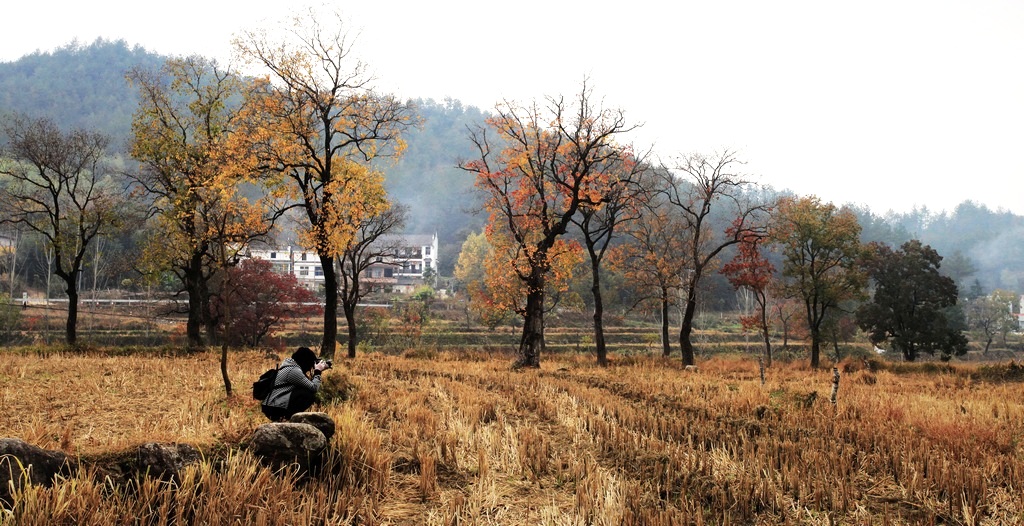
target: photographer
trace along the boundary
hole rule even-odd
[[[330,361],[318,360],[313,351],[306,347],[300,347],[291,357],[286,359],[280,364],[273,389],[262,402],[261,408],[264,414],[272,421],[286,421],[294,414],[305,411],[311,407],[321,386],[321,372],[331,367]],[[312,379],[308,376],[312,370]]]

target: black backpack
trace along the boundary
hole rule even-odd
[[[274,368],[268,370],[261,375],[257,381],[253,382],[253,398],[257,400],[264,400],[273,390],[276,381],[276,377],[278,372],[278,368]]]

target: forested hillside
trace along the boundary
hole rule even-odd
[[[10,63],[0,63],[0,115],[16,112],[54,117],[61,125],[87,128],[111,135],[115,146],[124,147],[131,130],[131,118],[136,106],[136,94],[125,82],[125,74],[131,67],[156,68],[167,58],[138,47],[131,48],[123,41],[98,40],[87,45],[74,42],[51,53],[37,52]],[[454,100],[416,100],[415,104],[423,125],[404,135],[409,147],[397,163],[380,167],[385,171],[387,188],[393,199],[411,208],[407,230],[414,233],[438,233],[441,245],[440,274],[451,275],[457,254],[468,233],[481,230],[485,218],[476,213],[480,197],[473,192],[473,177],[457,167],[459,161],[473,157],[472,145],[468,139],[468,128],[483,123],[487,112]],[[944,258],[944,271],[956,279],[962,290],[988,292],[999,287],[1016,293],[1024,290],[1024,218],[1007,211],[991,210],[974,202],[965,202],[950,211],[915,210],[905,213],[880,216],[861,206],[855,209],[863,229],[863,241],[884,241],[895,245],[914,237],[934,247]]]
[[[1000,289],[1016,293],[1024,293],[1024,218],[1004,210],[994,211],[981,204],[965,201],[951,211],[932,212],[926,209],[915,209],[907,213],[878,216],[863,208],[856,209],[862,229],[862,241],[882,241],[895,246],[910,239],[916,239],[934,248],[943,258],[942,271],[953,278],[968,298]]]
[[[415,103],[423,122],[421,128],[407,135],[408,149],[395,166],[385,169],[387,189],[392,198],[410,207],[410,233],[439,234],[440,270],[442,275],[451,275],[458,252],[469,233],[482,230],[485,217],[475,212],[480,209],[480,198],[473,190],[473,176],[457,167],[459,161],[473,156],[472,145],[467,136],[467,127],[483,124],[485,114],[474,106],[466,107],[456,100],[447,100],[442,103],[431,100],[419,100]]]
[[[34,116],[47,116],[67,127],[81,127],[101,132],[110,136],[115,147],[124,147],[131,130],[131,119],[137,103],[137,95],[125,82],[125,75],[132,67],[157,68],[166,58],[139,47],[129,48],[125,40],[109,41],[100,39],[88,45],[73,42],[51,53],[37,52],[10,63],[0,63],[0,114],[19,112]]]

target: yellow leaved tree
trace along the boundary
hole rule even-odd
[[[248,151],[259,170],[275,173],[277,194],[291,200],[304,217],[299,236],[301,245],[317,253],[324,273],[325,303],[321,355],[333,356],[336,346],[340,278],[334,264],[354,239],[361,225],[391,208],[377,163],[381,160],[400,155],[405,146],[399,134],[415,122],[412,105],[373,91],[366,65],[352,55],[352,44],[338,14],[323,15],[311,10],[307,14],[293,17],[278,35],[268,30],[245,31],[234,41],[239,57],[265,74],[258,88],[249,94],[244,111],[245,134],[239,134],[239,150]]]
[[[253,197],[248,197],[242,190],[265,181],[246,156],[231,147],[240,112],[238,102],[251,86],[230,70],[219,67],[215,61],[195,56],[168,60],[160,71],[136,69],[128,73],[128,81],[139,90],[140,102],[134,116],[131,154],[139,163],[139,170],[132,175],[137,193],[149,205],[151,219],[143,245],[142,270],[153,277],[169,269],[181,284],[180,291],[188,297],[186,332],[189,346],[194,348],[204,345],[201,328],[204,324],[211,339],[215,339],[217,322],[211,314],[210,303],[219,276],[249,241],[268,234],[280,212],[273,193],[265,191],[249,192]]]

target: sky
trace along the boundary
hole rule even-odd
[[[852,3],[815,0],[633,0],[625,2],[559,0],[473,1],[432,0],[376,2],[337,0],[329,4],[345,17],[357,53],[374,71],[377,90],[412,98],[455,99],[488,111],[502,100],[526,103],[577,94],[585,80],[603,106],[623,109],[628,122],[641,126],[626,139],[671,166],[684,155],[732,151],[744,164],[738,169],[754,182],[835,203],[868,206],[876,215],[925,207],[932,212],[951,211],[965,200],[1024,215],[1024,3],[1019,0],[860,0]],[[99,37],[141,45],[149,51],[171,55],[200,54],[231,63],[231,38],[240,31],[275,24],[302,7],[296,2],[253,0],[186,0],[151,4],[113,0],[13,2],[1,9],[6,23],[0,34],[0,61],[12,61],[35,50],[48,51],[76,40],[86,45]]]

